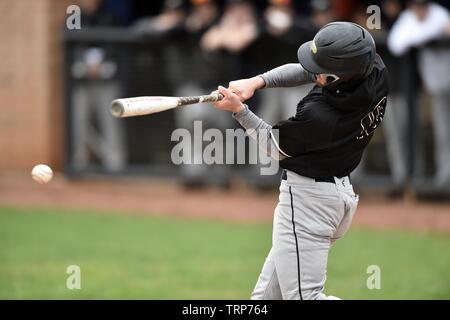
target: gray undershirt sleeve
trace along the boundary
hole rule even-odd
[[[273,139],[272,134],[272,126],[268,124],[256,115],[249,109],[247,105],[243,105],[246,107],[238,113],[233,113],[233,118],[235,118],[246,131],[249,136],[258,143],[259,147],[266,151],[266,153],[276,160],[282,160],[287,157],[280,152],[278,145]]]
[[[289,63],[273,69],[260,75],[265,81],[265,88],[288,87],[293,87],[302,85],[314,82],[314,78],[312,74],[307,71],[298,63]]]

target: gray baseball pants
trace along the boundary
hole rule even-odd
[[[343,236],[349,228],[358,203],[358,197],[355,193],[348,177],[340,178],[334,178],[335,183],[325,182],[317,182],[313,179],[301,176],[291,171],[287,171],[287,180],[281,180],[279,201],[274,214],[272,246],[256,285],[251,297],[254,300],[289,300],[302,299],[307,300],[330,299],[338,299],[324,294],[328,254],[331,246],[335,241]]]

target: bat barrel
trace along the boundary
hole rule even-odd
[[[175,97],[153,96],[147,96],[127,98],[117,99],[111,102],[110,111],[113,116],[120,118],[134,116],[141,116],[164,111],[190,104],[219,101],[224,97],[220,94],[214,92],[213,94],[193,97]]]

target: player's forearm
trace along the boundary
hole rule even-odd
[[[314,81],[313,75],[308,72],[298,63],[293,63],[289,64],[286,64],[279,67],[273,69],[259,76],[265,81],[265,88],[286,87],[293,87],[303,85]]]
[[[258,143],[259,147],[266,150],[266,153],[276,160],[281,160],[285,158],[284,156],[280,154],[277,148],[273,143],[271,136],[272,132],[272,126],[268,124],[263,120],[253,113],[248,107],[249,106],[244,105],[244,109],[237,113],[233,113],[233,116],[240,124],[246,131],[249,136]]]

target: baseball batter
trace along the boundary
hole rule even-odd
[[[323,27],[312,40],[300,46],[298,53],[299,64],[287,64],[255,77],[231,82],[228,89],[220,86],[218,90],[226,98],[214,104],[218,108],[233,112],[233,117],[246,129],[255,132],[261,129],[279,133],[268,136],[269,141],[259,141],[274,158],[278,159],[283,170],[279,199],[274,215],[272,245],[252,295],[252,299],[337,299],[324,294],[328,253],[333,242],[342,237],[349,228],[358,203],[358,196],[354,194],[349,175],[358,165],[365,149],[384,116],[388,91],[388,76],[386,68],[376,50],[374,40],[367,30],[356,24],[345,22],[334,22]],[[313,89],[298,103],[296,114],[287,120],[281,121],[272,127],[258,117],[242,102],[251,97],[257,89],[300,86],[315,81]]]

